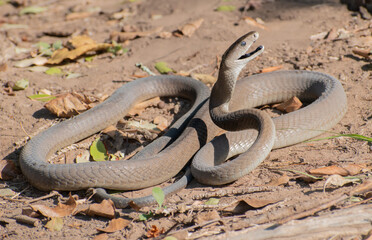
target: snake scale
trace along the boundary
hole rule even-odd
[[[261,163],[272,149],[284,147],[307,140],[330,128],[340,121],[347,109],[346,95],[340,82],[333,77],[323,73],[307,71],[282,71],[253,75],[237,81],[239,74],[246,64],[263,52],[263,45],[248,54],[247,51],[258,38],[258,32],[249,32],[238,39],[227,49],[222,58],[218,79],[211,92],[204,84],[191,78],[176,76],[156,76],[140,79],[126,84],[117,90],[103,103],[71,119],[57,124],[32,138],[21,151],[20,162],[21,170],[31,184],[41,190],[75,190],[99,187],[107,189],[124,190],[141,189],[159,184],[173,177],[192,159],[191,173],[199,182],[214,185],[229,183],[247,174]],[[179,96],[192,101],[192,108],[172,126],[169,131],[149,145],[132,159],[125,161],[95,162],[72,164],[51,164],[46,161],[52,153],[61,148],[90,136],[123,118],[133,105],[156,96]],[[311,104],[296,111],[271,119],[266,112],[254,108],[263,105],[285,101],[296,95],[303,101]],[[173,192],[185,184],[175,184],[165,189],[166,194]],[[128,201],[122,204],[114,197],[116,207],[125,207]],[[98,192],[101,197],[109,196],[100,188]],[[149,199],[138,200],[139,205],[145,204]],[[232,160],[226,162],[227,158],[241,154]],[[218,136],[224,130],[229,131]]]

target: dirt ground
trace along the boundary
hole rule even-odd
[[[70,92],[82,93],[99,98],[108,95],[125,83],[147,74],[134,65],[139,62],[158,74],[154,67],[156,62],[163,61],[178,73],[188,71],[217,76],[218,61],[225,50],[235,39],[249,31],[255,30],[260,33],[259,44],[265,45],[265,52],[243,70],[241,77],[258,73],[263,69],[274,67],[287,70],[302,69],[324,72],[334,76],[341,81],[348,99],[348,110],[344,118],[328,133],[324,133],[321,138],[338,134],[359,134],[371,138],[372,126],[372,64],[370,59],[352,52],[356,49],[371,51],[372,45],[372,20],[358,12],[351,12],[337,0],[286,0],[248,1],[238,0],[178,1],[174,0],[132,1],[99,0],[91,1],[11,1],[0,6],[0,81],[2,88],[0,99],[0,159],[18,161],[20,151],[28,139],[60,120],[44,108],[44,102],[32,100],[26,97],[46,88],[54,95]],[[333,214],[340,213],[349,227],[328,227],[324,232],[304,230],[296,235],[289,230],[276,233],[272,236],[255,235],[252,239],[301,239],[365,239],[372,228],[371,220],[356,227],[346,217],[360,218],[358,207],[372,205],[370,194],[355,194],[351,197],[342,198],[371,177],[371,143],[348,137],[309,142],[272,151],[268,158],[256,169],[248,175],[229,185],[218,187],[206,186],[193,181],[188,187],[165,200],[166,209],[156,210],[156,206],[146,207],[137,212],[132,209],[116,210],[116,216],[130,221],[127,227],[112,233],[103,233],[96,228],[104,228],[111,219],[81,213],[64,217],[62,229],[53,231],[45,227],[49,218],[39,216],[40,224],[36,226],[13,220],[29,207],[29,201],[48,194],[32,187],[21,174],[9,180],[0,180],[0,188],[14,191],[9,196],[1,191],[0,206],[0,239],[140,239],[155,237],[159,239],[172,235],[177,239],[246,239],[249,232],[276,224],[295,219],[301,219],[288,223],[300,227],[301,221],[316,220],[310,224],[323,226],[315,219],[328,216],[331,223]],[[115,31],[150,31],[162,26],[162,31],[122,42],[114,36],[128,51],[118,56],[108,52],[100,52],[91,59],[83,57],[57,65],[62,71],[81,74],[76,78],[68,78],[64,75],[50,75],[15,66],[18,61],[34,56],[37,42],[55,43],[58,39],[65,43],[74,36],[86,34],[98,43],[110,43]],[[328,186],[323,190],[328,175],[321,180],[311,181],[301,173],[327,166],[331,167],[331,174],[341,174],[332,169],[337,166],[345,167],[352,164],[359,169],[354,173],[357,181],[340,186]],[[177,108],[185,108],[184,100],[174,99],[162,99],[166,107],[160,108],[153,106],[133,119],[145,119],[151,121],[158,115],[162,115],[171,123]],[[202,18],[203,22],[190,37],[172,33],[186,24]],[[84,140],[89,144],[69,152],[60,152],[56,159],[67,162],[71,161],[93,141],[94,137]],[[21,79],[29,79],[29,88],[10,94],[6,89],[9,81],[15,82]],[[19,14],[23,8],[35,5],[45,7],[44,11],[33,14]],[[31,203],[55,207],[60,199],[56,196]],[[152,193],[150,188],[125,194],[130,197]],[[140,221],[140,215],[150,211],[158,213],[144,221]],[[221,5],[236,6],[232,11],[215,11]],[[147,141],[133,141],[131,149],[147,143]],[[204,204],[212,197],[219,200],[217,205]],[[85,191],[72,192],[84,200]],[[311,212],[302,216],[294,216],[307,210]],[[348,207],[355,210],[342,215]],[[61,192],[65,199],[69,193]],[[164,32],[168,32],[171,36],[165,37]]]

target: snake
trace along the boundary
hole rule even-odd
[[[205,84],[192,78],[174,75],[151,76],[126,83],[99,105],[70,119],[60,122],[31,138],[22,150],[19,161],[22,172],[31,185],[42,191],[58,190],[65,191],[72,191],[91,188],[98,188],[96,192],[99,197],[113,199],[116,207],[122,208],[127,206],[130,200],[109,195],[103,189],[120,190],[135,190],[158,185],[177,175],[191,161],[191,166],[187,168],[185,176],[178,182],[163,189],[166,195],[170,194],[185,186],[192,176],[200,183],[211,185],[220,185],[230,183],[247,174],[258,166],[268,155],[272,149],[286,147],[312,138],[335,126],[342,118],[347,110],[347,98],[341,83],[335,78],[325,73],[302,70],[285,70],[252,75],[238,80],[238,76],[247,63],[265,51],[262,45],[249,52],[251,45],[255,43],[259,36],[258,32],[252,31],[240,37],[226,50],[222,57],[217,80],[211,91]],[[86,138],[117,122],[125,116],[130,109],[138,103],[157,96],[164,97],[177,96],[189,100],[192,105],[188,112],[175,122],[166,133],[148,145],[131,159],[123,161],[110,161],[67,164],[52,164],[47,161],[57,150]],[[264,105],[286,101],[295,95],[308,105],[299,110],[271,118],[268,113],[256,108]],[[134,202],[139,205],[145,205],[151,202],[151,197],[143,197]]]

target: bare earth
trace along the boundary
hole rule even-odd
[[[26,98],[42,89],[49,89],[53,95],[70,92],[76,92],[94,96],[109,95],[123,84],[134,79],[133,75],[146,75],[134,65],[140,62],[155,72],[154,63],[164,61],[177,72],[190,71],[217,76],[218,61],[225,50],[235,39],[249,31],[255,30],[260,33],[259,43],[265,46],[265,52],[246,67],[240,76],[258,73],[264,68],[281,66],[285,70],[302,69],[324,72],[334,76],[342,82],[348,99],[348,111],[343,119],[328,133],[324,133],[321,137],[343,134],[358,134],[371,137],[372,127],[372,61],[352,53],[353,49],[372,49],[372,21],[361,18],[359,14],[348,11],[345,5],[333,0],[298,1],[292,0],[265,1],[254,9],[247,10],[246,0],[221,1],[215,0],[204,1],[196,0],[180,1],[172,0],[134,1],[97,0],[93,1],[36,1],[14,1],[16,2],[47,7],[46,11],[35,14],[18,15],[23,6],[17,7],[10,4],[0,5],[0,60],[8,66],[0,72],[0,82],[4,89],[7,82],[28,79],[31,86],[10,96],[3,89],[0,98],[0,149],[1,159],[17,161],[21,149],[29,138],[59,120],[44,108],[44,103]],[[117,216],[132,221],[124,229],[105,235],[99,235],[104,239],[146,239],[153,224],[165,233],[158,238],[173,235],[178,239],[214,239],[238,236],[244,233],[269,227],[281,220],[340,197],[371,177],[371,143],[343,137],[334,139],[304,143],[273,151],[267,159],[250,174],[229,185],[218,187],[211,187],[199,184],[195,180],[185,189],[166,199],[164,204],[171,214],[162,212],[146,221],[139,221],[139,214],[157,210],[155,206],[141,209],[139,213],[131,209],[116,210]],[[98,54],[91,62],[84,61],[84,57],[74,61],[65,62],[59,66],[65,72],[81,73],[82,77],[69,79],[64,76],[47,74],[14,67],[14,62],[31,57],[29,53],[15,54],[15,48],[37,49],[32,45],[41,41],[51,43],[60,40],[67,42],[72,36],[61,37],[49,36],[44,32],[63,32],[75,35],[85,34],[98,42],[110,42],[110,33],[132,27],[138,31],[148,31],[162,26],[164,31],[171,32],[184,25],[201,18],[205,20],[191,37],[180,37],[160,38],[155,34],[121,43],[130,51],[118,56],[106,52]],[[11,189],[19,195],[0,197],[0,239],[92,239],[101,233],[96,228],[104,228],[111,219],[80,214],[63,217],[63,228],[59,231],[51,231],[44,226],[49,220],[45,217],[39,217],[42,223],[35,227],[11,220],[30,205],[25,201],[49,194],[37,190],[28,184],[21,174],[10,180],[0,180],[0,189]],[[357,177],[363,180],[340,187],[328,185],[323,193],[324,180],[309,182],[304,180],[299,173],[277,169],[297,170],[302,172],[326,166],[344,166],[357,163],[362,168]],[[343,223],[352,222],[346,218],[361,219],[360,207],[367,206],[364,212],[370,220],[372,213],[367,211],[368,207],[372,208],[371,198],[362,204],[357,203],[372,196],[367,194],[358,194],[351,198],[343,199],[311,213],[309,217],[290,223],[300,228],[302,221],[314,220],[310,225],[317,228],[317,218],[332,216],[339,213],[345,217]],[[288,236],[278,232],[273,235],[285,239],[365,239],[372,227],[370,221],[357,226],[335,228],[330,226],[322,232],[304,230],[294,235],[287,229]],[[164,99],[165,108],[151,107],[135,118],[152,120],[159,114],[172,122],[176,107],[184,106],[184,101],[177,99]],[[222,209],[237,200],[250,198],[257,201],[272,200],[273,204],[234,212]],[[81,149],[66,153],[61,153],[55,158],[62,163],[72,161]],[[222,190],[218,205],[210,206],[204,204],[211,196],[205,195]],[[66,21],[66,15],[72,12],[94,12],[84,17]],[[289,178],[281,186],[273,187],[269,183],[285,173]],[[31,203],[52,206],[57,206],[58,198],[54,197]],[[264,28],[250,25],[243,19],[247,17],[262,19]],[[121,19],[112,19],[113,14],[125,9],[134,14]],[[214,10],[221,5],[233,5],[237,9],[222,13]],[[124,194],[128,196],[140,196],[152,193],[150,189]],[[5,24],[24,24],[29,28],[5,29]],[[261,233],[252,239],[274,239]],[[333,31],[336,36],[320,36],[316,34]],[[356,205],[346,215],[342,211],[352,204]],[[72,193],[84,199],[85,191]],[[132,141],[131,150],[139,146],[138,141]],[[88,138],[87,143],[86,149],[94,138]],[[67,197],[69,193],[63,192],[62,196]],[[261,188],[251,191],[254,186]]]

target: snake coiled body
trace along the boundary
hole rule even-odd
[[[317,72],[303,71],[283,71],[254,75],[235,82],[241,70],[247,62],[262,52],[264,48],[259,48],[251,54],[244,54],[250,46],[257,38],[259,34],[251,32],[238,39],[226,52],[223,56],[218,80],[209,101],[210,90],[201,83],[193,79],[177,76],[159,76],[140,79],[124,85],[102,104],[74,118],[55,125],[31,139],[21,152],[20,165],[23,173],[32,185],[42,190],[75,190],[93,187],[101,187],[109,189],[128,190],[144,188],[158,184],[174,176],[194,157],[191,168],[193,176],[200,182],[214,185],[228,183],[248,173],[264,160],[270,150],[294,144],[311,138],[330,128],[340,121],[347,109],[346,95],[339,81],[329,75]],[[193,105],[187,114],[177,121],[165,135],[151,144],[133,159],[126,161],[81,163],[77,164],[50,164],[45,161],[56,150],[87,137],[120,120],[134,104],[155,96],[180,96],[192,101]],[[311,103],[300,110],[272,119],[253,107],[287,100],[295,95],[304,101]],[[237,159],[224,163],[225,159],[240,153]],[[232,131],[216,137],[222,131],[221,127]],[[252,117],[245,118],[247,114]]]

